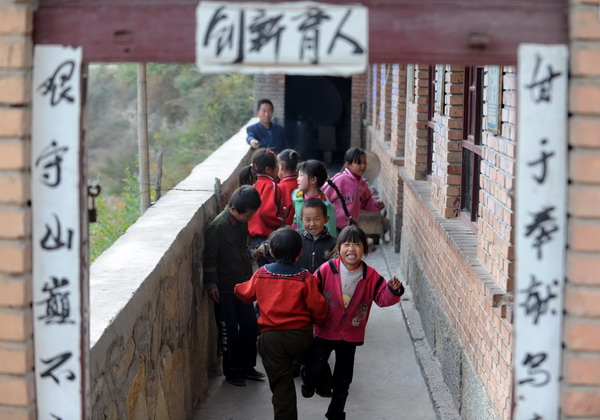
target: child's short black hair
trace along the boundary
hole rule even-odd
[[[274,111],[274,107],[272,101],[268,99],[264,98],[257,101],[257,111],[261,109],[260,108],[262,104],[266,104],[270,105],[272,110]]]
[[[298,166],[298,171],[302,171],[308,175],[309,179],[315,177],[316,177],[317,181],[317,185],[320,189],[327,179],[328,178],[327,169],[324,163],[320,161],[311,159],[301,163]]]
[[[304,201],[304,202],[301,209],[301,216],[303,213],[305,208],[320,208],[322,211],[324,217],[328,216],[327,215],[327,208],[325,204],[321,199],[316,197],[312,197]]]
[[[299,157],[298,153],[294,150],[290,149],[285,149],[277,155],[278,162],[283,162],[287,171],[293,173],[297,171]]]
[[[271,251],[272,255],[278,263],[285,263],[294,264],[302,249],[302,239],[299,233],[291,228],[280,228],[270,234],[268,239],[270,251]]]
[[[257,210],[261,204],[261,200],[258,191],[253,187],[249,185],[243,185],[234,191],[228,203],[229,208],[235,208],[238,213],[243,214],[250,210]]]
[[[362,243],[364,251],[364,256],[368,255],[368,244],[367,237],[363,230],[356,225],[349,225],[342,230],[339,234],[337,239],[336,248],[339,254],[340,247],[344,243],[349,242],[358,243]]]
[[[344,161],[350,164],[355,163],[360,163],[360,159],[362,155],[366,155],[366,152],[360,148],[356,147],[355,147],[348,149],[346,153],[345,154]]]

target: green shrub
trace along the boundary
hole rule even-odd
[[[90,225],[90,260],[92,262],[114,243],[140,216],[140,192],[138,179],[128,167],[127,167],[124,180],[125,185],[123,193],[119,196],[105,196],[101,193],[96,199],[97,217],[97,222]]]

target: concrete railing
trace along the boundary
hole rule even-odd
[[[201,273],[204,229],[237,186],[238,172],[248,163],[250,155],[243,128],[195,169],[191,174],[150,208],[115,244],[98,258],[90,268],[90,362],[92,418],[161,420],[190,418],[195,401],[207,387],[209,371],[216,361],[217,335],[211,304],[202,291]],[[215,177],[222,182],[220,199],[214,194]]]

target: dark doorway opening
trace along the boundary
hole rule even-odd
[[[324,76],[286,76],[285,83],[285,130],[289,145],[300,153],[302,159],[318,159],[328,163],[341,161],[346,150],[350,147],[351,99],[351,78]]]

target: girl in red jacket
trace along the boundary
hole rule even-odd
[[[279,170],[278,175],[280,180],[279,183],[279,187],[281,188],[283,201],[285,225],[291,226],[294,220],[295,209],[292,200],[292,193],[297,187],[297,182],[298,174],[297,169],[299,158],[298,153],[291,149],[285,149],[277,155]]]
[[[248,223],[248,229],[250,237],[251,247],[255,248],[262,244],[272,232],[276,230],[284,224],[283,215],[283,209],[282,192],[278,185],[276,178],[278,171],[277,157],[273,151],[266,149],[259,149],[252,155],[252,164],[240,172],[240,184],[248,184],[256,173],[256,180],[253,185],[258,192],[261,200],[261,204],[257,211]],[[258,261],[259,266],[265,264],[267,260]]]
[[[398,303],[404,291],[403,285],[395,276],[387,282],[375,269],[366,265],[361,259],[368,253],[367,239],[365,234],[358,226],[352,225],[343,229],[339,234],[336,246],[339,257],[326,262],[318,268],[315,274],[319,281],[319,286],[329,307],[329,313],[325,322],[314,327],[316,342],[313,360],[302,371],[303,382],[302,393],[304,397],[311,397],[317,388],[318,393],[323,396],[329,393],[329,387],[326,383],[329,370],[328,359],[335,350],[335,364],[332,382],[332,399],[325,417],[331,420],[345,419],[344,409],[353,375],[353,370],[356,347],[363,344],[366,326],[373,301],[380,307],[390,306]]]

